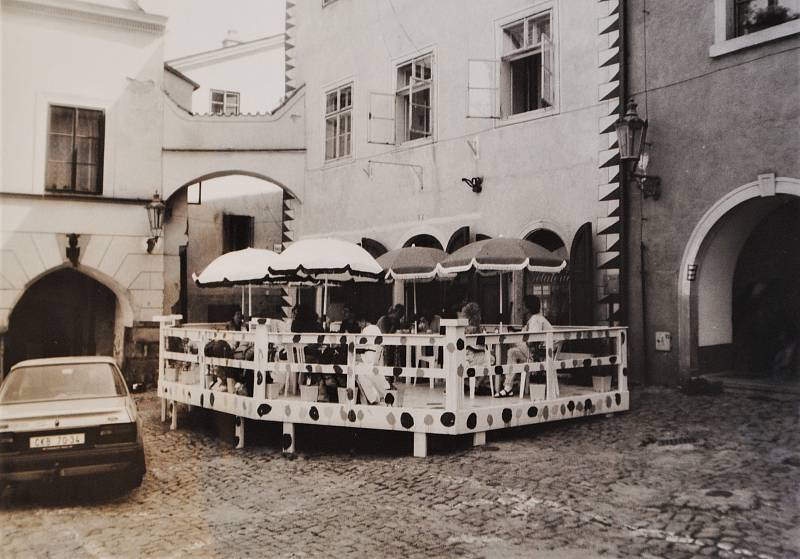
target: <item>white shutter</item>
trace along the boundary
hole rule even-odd
[[[367,139],[368,143],[387,144],[395,144],[395,94],[378,93],[372,92],[370,94],[368,128],[368,135]]]
[[[467,118],[499,118],[497,96],[498,96],[497,75],[498,61],[491,60],[469,59],[468,64],[467,103]]]
[[[550,39],[546,34],[541,34],[541,41],[542,46],[541,55],[541,100],[543,105],[554,106],[554,78],[553,74],[554,60],[554,52],[553,45]]]

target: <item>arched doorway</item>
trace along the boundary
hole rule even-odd
[[[697,369],[703,372],[731,371],[753,378],[763,378],[771,369],[778,351],[787,346],[794,327],[795,349],[797,340],[798,293],[796,286],[800,255],[798,223],[800,219],[800,181],[764,175],[759,181],[742,186],[725,196],[704,215],[693,232],[682,260],[679,284],[679,354],[682,371]],[[792,366],[797,367],[796,348]],[[784,312],[792,317],[779,318]]]
[[[63,268],[46,275],[29,287],[19,300],[11,314],[6,342],[5,364],[7,368],[20,361],[32,358],[74,355],[114,355],[116,296],[110,289],[90,277],[70,268]]]
[[[526,271],[519,274],[522,278],[522,290],[519,302],[527,295],[535,295],[540,299],[542,312],[553,324],[570,324],[570,297],[568,277],[566,272],[555,274],[545,274]],[[569,258],[565,244],[561,237],[550,229],[542,228],[528,232],[523,238],[551,252],[553,256],[565,260]]]

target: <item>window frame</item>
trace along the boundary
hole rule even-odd
[[[496,99],[496,125],[501,126],[551,116],[559,113],[560,109],[559,95],[560,89],[559,84],[560,80],[558,38],[558,16],[556,3],[550,1],[545,1],[495,20],[497,73],[495,81],[497,90]],[[548,55],[550,60],[549,73],[551,104],[519,113],[512,113],[512,87],[511,62],[538,54],[543,58]],[[545,45],[541,40],[534,45],[526,45],[510,51],[506,49],[506,29],[524,21],[523,34],[524,41],[528,40],[528,22],[545,16],[549,17],[549,35],[546,34],[549,52],[545,52]],[[541,91],[545,81],[541,79],[543,59],[538,66],[540,75],[539,94],[541,99]]]
[[[709,56],[713,58],[794,35],[800,34],[800,19],[791,20],[780,24],[757,31],[739,36],[735,36],[736,27],[735,14],[735,6],[736,0],[714,0],[714,43],[709,46]]]
[[[406,57],[399,62],[395,62],[393,74],[393,92],[395,99],[395,145],[404,145],[414,143],[422,143],[434,141],[436,132],[436,89],[437,79],[436,54],[434,49],[428,49],[421,54],[410,57]],[[427,133],[416,131],[422,136],[413,137],[414,93],[425,90],[429,91],[427,110],[428,129]],[[430,59],[430,77],[426,79],[423,74],[420,78],[416,76],[417,62],[426,59]],[[400,85],[400,74],[401,68],[411,65],[410,76],[407,83]],[[415,81],[422,86],[414,88]],[[426,105],[415,105],[424,107]]]
[[[210,111],[212,115],[219,116],[238,116],[240,113],[240,92],[227,90],[211,89],[209,90],[210,100]],[[220,102],[214,100],[214,94],[220,94],[223,96],[222,105],[222,112],[216,112],[214,108],[215,103],[219,106]],[[235,105],[231,105],[236,109],[232,112],[227,112],[229,105],[229,98],[235,98]]]
[[[105,108],[89,107],[58,102],[47,102],[45,113],[44,172],[42,183],[45,193],[52,194],[103,196],[103,182],[106,134],[106,113]],[[72,132],[68,135],[71,139],[70,161],[51,160],[51,137],[55,135],[67,136],[67,134],[53,132],[51,127],[52,113],[53,108],[69,110],[73,112],[72,125]],[[48,168],[51,163],[62,164],[70,164],[70,184],[69,188],[52,187],[47,185]],[[98,114],[97,127],[97,136],[78,136],[78,129],[79,111],[94,113]],[[77,189],[78,169],[79,165],[95,166],[95,177],[93,189],[89,191]],[[78,162],[78,154],[77,141],[78,137],[92,140],[97,144],[93,151],[96,162],[92,163]]]
[[[323,162],[330,163],[353,158],[354,88],[354,81],[348,81],[333,87],[325,88],[323,98]],[[340,138],[346,134],[341,133],[341,128],[342,117],[349,116],[349,129],[346,135],[348,139],[348,149],[346,154],[339,153],[340,149]],[[328,121],[335,118],[336,124],[336,131],[333,136],[334,140],[334,157],[328,157]],[[343,90],[350,88],[349,105],[343,108],[341,104],[341,97]],[[332,111],[328,111],[328,97],[332,94],[336,94],[336,109]]]

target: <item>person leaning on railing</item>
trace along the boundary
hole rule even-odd
[[[541,312],[541,301],[536,295],[529,295],[524,298],[527,318],[524,332],[541,332],[551,330],[553,326]],[[508,364],[514,364],[538,361],[543,361],[545,349],[543,342],[533,342],[526,344],[521,342],[516,344],[509,349],[507,358]],[[507,397],[513,395],[513,383],[515,375],[506,373],[503,388],[494,396],[499,397]]]

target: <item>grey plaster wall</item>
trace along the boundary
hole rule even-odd
[[[685,0],[662,2],[628,1],[627,30],[629,92],[638,102],[640,115],[649,119],[648,141],[653,143],[648,173],[662,177],[662,197],[657,201],[643,200],[635,189],[630,189],[628,252],[629,313],[631,330],[631,368],[646,371],[649,382],[673,384],[679,377],[677,340],[678,326],[677,283],[681,258],[690,235],[704,213],[724,195],[765,173],[800,178],[800,38],[797,34],[713,58],[708,53],[714,41],[714,3]],[[653,339],[656,331],[670,331],[674,344],[671,352],[655,352]],[[644,268],[645,291],[642,295],[642,268]]]

